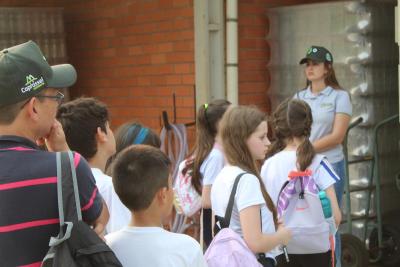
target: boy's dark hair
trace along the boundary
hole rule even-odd
[[[168,187],[168,180],[170,173],[170,167],[171,163],[168,157],[160,150],[154,147],[147,145],[133,145],[126,148],[118,154],[113,164],[112,171],[113,182],[115,190],[123,204],[132,211],[138,211],[147,209],[153,200],[157,191],[161,188]]]
[[[106,125],[109,120],[109,114],[106,105],[94,98],[79,98],[62,105],[58,110],[56,118],[59,120],[63,127],[68,145],[73,150],[78,152],[87,159],[91,159],[97,152],[97,147],[96,138],[97,128],[100,127],[103,132],[107,134]]]

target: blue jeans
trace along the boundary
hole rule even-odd
[[[345,176],[345,163],[344,159],[340,161],[332,164],[331,164],[334,170],[339,177],[340,177],[340,181],[339,181],[334,184],[335,188],[336,196],[338,201],[339,207],[340,208],[341,206],[344,189],[345,181],[344,182]],[[341,260],[340,262],[341,256],[341,244],[340,235],[339,231],[338,231],[335,236],[336,243],[335,248],[336,267],[341,267]]]

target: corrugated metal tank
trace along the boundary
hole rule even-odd
[[[334,59],[334,66],[337,77],[342,87],[350,92],[353,106],[353,120],[360,116],[364,119],[363,123],[350,131],[348,142],[349,155],[367,155],[372,153],[372,145],[373,127],[380,121],[398,112],[398,77],[397,73],[398,57],[398,49],[394,39],[394,8],[396,1],[344,1],[273,8],[268,11],[267,16],[270,22],[270,30],[267,34],[267,39],[271,47],[271,59],[268,66],[271,79],[271,86],[269,96],[274,109],[281,100],[293,96],[296,91],[305,87],[305,78],[303,67],[299,65],[299,60],[304,57],[307,49],[311,45],[322,45],[332,52]],[[393,214],[400,214],[400,193],[395,184],[395,175],[400,172],[400,132],[398,122],[387,125],[379,135],[380,148],[380,158],[379,162],[382,191],[381,205],[384,219]],[[355,186],[367,186],[370,167],[370,162],[349,165],[350,185]],[[353,215],[365,215],[366,201],[369,196],[368,191],[351,192],[351,209]],[[353,233],[363,239],[364,221],[353,221]],[[371,214],[376,211],[373,207]]]

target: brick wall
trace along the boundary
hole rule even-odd
[[[80,78],[73,89],[73,96],[85,94],[97,96],[102,100],[107,103],[111,111],[113,124],[118,125],[128,120],[138,120],[156,129],[160,127],[160,115],[163,110],[168,110],[172,122],[172,94],[176,92],[177,122],[184,122],[193,120],[194,112],[193,108],[194,64],[194,38],[193,5],[191,0],[169,0],[147,1],[119,0],[88,0],[84,1],[65,1],[67,38],[68,52],[72,62],[77,68]]]
[[[61,1],[55,0],[35,0],[37,1],[31,0],[0,0],[0,7],[58,7],[62,5]]]
[[[265,39],[268,23],[266,16],[267,5],[265,0],[255,0],[251,1],[239,1],[239,5],[238,9],[239,13],[239,84],[239,104],[254,104],[267,111],[269,106],[267,102],[266,91],[269,85],[269,81],[268,74],[266,70],[266,66],[269,56],[269,49],[267,41]]]

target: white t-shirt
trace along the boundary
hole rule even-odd
[[[248,207],[256,205],[261,205],[262,229],[262,233],[275,233],[275,228],[272,214],[267,207],[262,194],[259,181],[255,175],[247,173],[240,178],[235,196],[234,204],[229,227],[241,236],[243,236],[240,220],[239,212]],[[238,167],[227,165],[221,171],[216,178],[211,190],[211,197],[212,209],[215,215],[224,217],[233,185],[237,176],[245,171]],[[266,252],[266,256],[269,257],[274,258],[274,253]]]
[[[154,267],[158,266],[167,267],[202,267],[207,265],[204,259],[202,251],[199,244],[194,239],[187,235],[169,232],[159,227],[131,227],[127,226],[119,231],[110,234],[105,237],[107,243],[114,252],[124,267],[134,267],[138,266],[143,267]]]
[[[124,205],[120,200],[114,189],[111,177],[103,173],[100,169],[96,168],[92,168],[91,170],[96,181],[96,185],[108,208],[110,216],[109,220],[106,226],[106,233],[111,233],[115,231],[119,230],[128,225],[131,219],[131,213],[128,208],[124,206]]]
[[[205,185],[212,185],[216,177],[224,166],[225,164],[225,160],[223,152],[221,150],[217,144],[216,144],[201,165],[200,170],[200,172],[203,176],[202,184]]]
[[[288,175],[290,171],[297,170],[296,163],[297,159],[296,155],[296,151],[288,151],[284,150],[276,154],[265,161],[262,167],[261,172],[261,176],[266,189],[270,196],[272,200],[276,205],[279,193],[283,185],[288,179]],[[320,190],[324,190],[335,183],[341,179],[338,176],[334,171],[332,167],[326,158],[321,161],[321,164],[314,171],[313,177],[316,183]],[[317,158],[316,156],[314,160]]]

